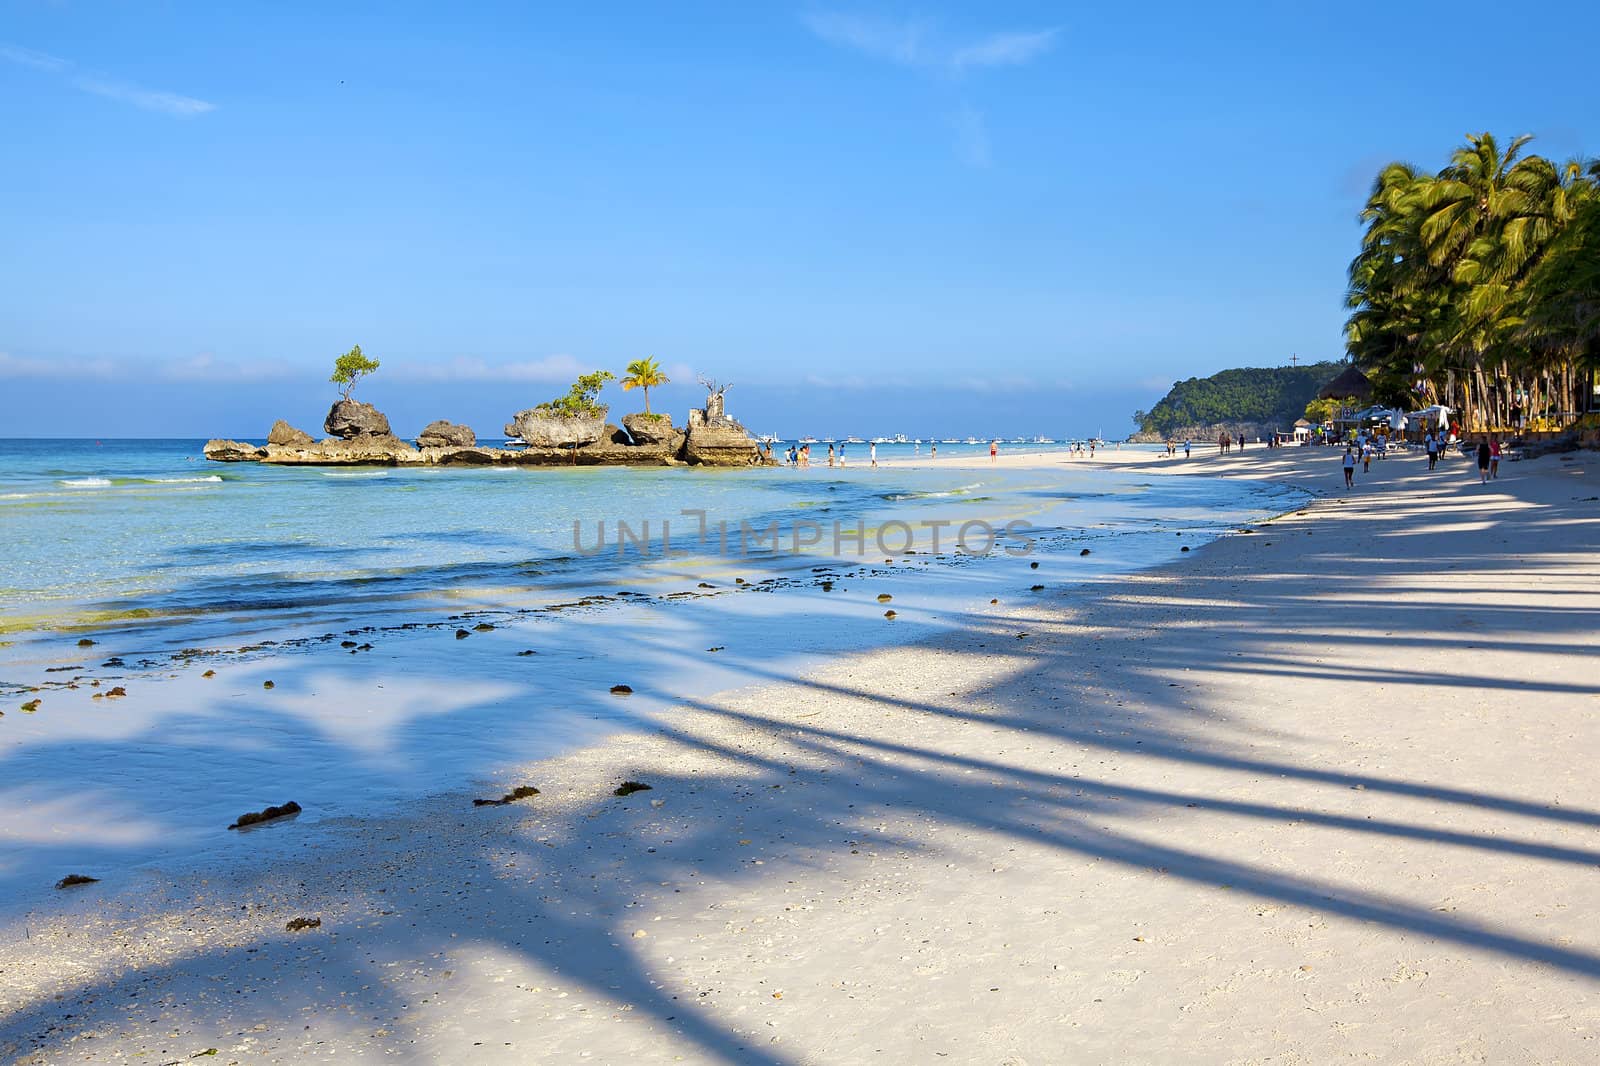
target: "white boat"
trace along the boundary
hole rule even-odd
[[[819,439],[811,436],[807,436],[799,439],[798,443],[802,445],[810,445],[819,443]]]
[[[848,444],[865,444],[867,441],[854,435],[844,438],[843,443]]]
[[[772,444],[783,443],[782,438],[767,433],[756,438],[759,443],[766,444]]]

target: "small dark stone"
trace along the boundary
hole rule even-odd
[[[309,918],[305,917],[296,917],[285,924],[286,931],[296,932],[320,928],[322,923],[320,917]]]
[[[26,713],[32,713],[36,712],[41,702],[40,698],[36,698],[20,704],[20,709]]]
[[[1091,549],[1085,548],[1080,551],[1080,556],[1087,556],[1091,554]]]
[[[82,638],[77,642],[77,646],[82,647],[88,647],[95,646],[97,642],[88,638]]]
[[[830,592],[833,590],[834,585],[834,581],[823,581],[819,584],[823,591]]]
[[[887,603],[892,601],[892,594],[882,593],[877,596],[877,602],[882,603]]]
[[[1031,569],[1037,569],[1039,565],[1038,561],[1033,561],[1029,564]]]
[[[891,609],[884,612],[884,617],[887,619],[893,619],[897,617],[897,612]]]
[[[455,638],[459,640],[468,638],[471,634],[465,629],[457,629],[455,633]]]
[[[357,642],[352,640],[346,640],[341,642],[340,646],[343,648],[353,648],[357,647]]]
[[[302,809],[296,801],[290,801],[280,806],[271,806],[261,811],[248,813],[240,816],[236,822],[228,827],[230,830],[243,828],[276,819],[300,813]]]
[[[65,889],[73,886],[96,883],[100,880],[98,878],[76,874],[69,874],[56,883],[56,889]]]
[[[696,587],[703,589],[714,589],[716,586],[710,583],[704,582],[700,582]]]
[[[271,689],[275,688],[275,683],[271,680],[264,680],[262,687],[265,689]]]
[[[1180,549],[1181,552],[1186,552],[1190,551],[1190,546],[1182,546]]]
[[[211,678],[215,676],[215,669],[207,669],[201,676],[204,678]]]
[[[126,689],[122,686],[115,686],[105,692],[104,695],[107,698],[118,698],[127,696]]]
[[[644,783],[633,781],[625,781],[614,790],[614,795],[624,797],[637,792],[652,790],[652,786]]]
[[[714,646],[707,649],[707,651],[712,653],[719,652],[725,650],[725,646]]]
[[[473,627],[475,631],[483,632],[495,630],[495,626],[491,623],[484,622],[478,624]]]
[[[1040,591],[1046,588],[1041,584],[1035,584],[1030,587],[1030,591]]]
[[[624,684],[612,685],[610,689],[611,694],[616,695],[628,695],[633,693],[631,686]]]
[[[537,652],[533,650],[530,649],[517,652],[517,656],[522,657],[537,655]]]

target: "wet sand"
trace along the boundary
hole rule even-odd
[[[505,776],[542,792],[507,806],[472,807],[473,793],[436,797],[391,818],[277,824],[271,865],[179,870],[129,886],[88,885],[0,929],[0,1059],[42,1062],[203,1061],[220,1062],[745,1062],[1592,1061],[1600,1052],[1600,717],[1600,456],[1509,464],[1489,487],[1454,457],[1430,475],[1419,456],[1383,460],[1346,495],[1332,449],[1261,449],[1185,462],[1100,453],[1178,473],[1285,479],[1329,493],[1303,509],[1114,583],[1030,593],[1011,583],[970,627],[656,713],[650,730],[620,735]],[[290,933],[284,923],[304,915],[321,927]],[[652,788],[615,797],[626,779]]]

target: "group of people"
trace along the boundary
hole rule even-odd
[[[1360,462],[1364,473],[1370,471],[1370,463],[1378,444],[1378,437],[1363,432],[1358,439],[1348,444],[1342,459],[1345,485],[1347,489],[1353,487],[1356,463]],[[1481,439],[1477,445],[1476,456],[1481,484],[1497,478],[1499,465],[1503,455],[1503,448],[1497,436],[1490,434]],[[1448,433],[1442,428],[1436,432],[1432,430],[1425,432],[1422,443],[1427,455],[1428,470],[1435,470],[1440,458],[1445,455],[1449,446],[1457,440],[1454,432]]]
[[[811,447],[809,443],[801,444],[791,444],[784,456],[784,465],[795,467],[809,468],[811,460]],[[828,445],[827,462],[829,468],[846,466],[846,448],[844,443],[835,444],[831,441]],[[772,442],[767,442],[761,449],[762,458],[769,464],[774,462]],[[877,446],[874,442],[869,444],[869,460],[872,467],[877,467]],[[937,449],[935,444],[932,454],[936,459]]]

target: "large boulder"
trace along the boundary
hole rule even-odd
[[[423,447],[448,447],[471,448],[476,445],[476,436],[470,427],[463,425],[457,425],[445,420],[438,420],[428,424],[417,438],[417,443]]]
[[[324,424],[325,431],[331,435],[346,440],[394,437],[389,422],[383,414],[371,405],[357,401],[347,399],[336,402],[329,411]]]
[[[214,439],[208,441],[203,448],[203,456],[208,460],[223,462],[240,462],[259,461],[265,457],[267,449],[251,444],[234,440]]]
[[[621,421],[633,443],[644,445],[670,443],[675,434],[670,414],[659,414],[631,413],[623,417]]]
[[[700,411],[692,411],[683,448],[683,458],[692,464],[714,466],[745,466],[756,465],[761,461],[759,445],[742,425],[730,417],[722,416],[707,420]]]
[[[537,408],[519,411],[503,428],[507,436],[519,438],[530,447],[573,447],[591,444],[602,439],[606,435],[605,408],[592,417],[581,417],[561,415]]]
[[[267,443],[271,445],[308,445],[314,443],[314,438],[280,419],[274,422],[267,437]]]

